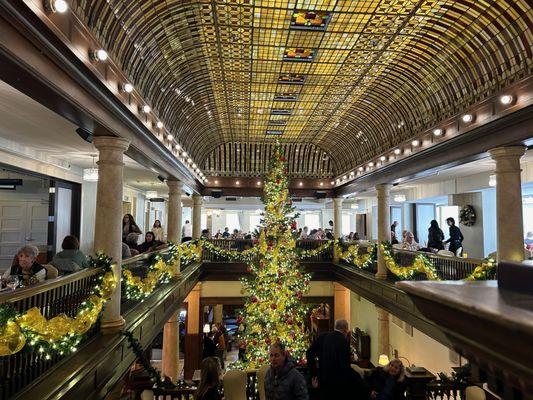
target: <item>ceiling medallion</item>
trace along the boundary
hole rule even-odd
[[[310,62],[314,60],[316,53],[316,49],[302,48],[288,48],[284,53],[283,57],[283,61],[307,62]]]
[[[331,15],[329,12],[319,11],[301,11],[295,11],[292,15],[290,26],[291,29],[304,30],[321,31],[325,31],[330,20]]]

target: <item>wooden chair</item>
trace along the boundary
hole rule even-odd
[[[257,384],[259,396],[259,400],[266,400],[265,385],[265,381],[266,375],[269,369],[269,365],[263,365],[257,372]]]
[[[236,370],[230,370],[223,376],[224,400],[247,400],[246,390],[247,386],[247,375],[244,371]]]
[[[50,264],[46,264],[42,266],[46,269],[47,273],[46,278],[48,280],[57,278],[59,274],[57,268]]]
[[[466,388],[465,394],[466,400],[486,400],[486,395],[485,391],[481,388],[477,386],[470,386]]]

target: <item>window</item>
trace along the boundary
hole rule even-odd
[[[320,218],[318,214],[316,214],[306,213],[304,217],[305,225],[309,228],[309,232],[314,229],[319,229],[320,227]]]
[[[227,214],[226,212],[226,226],[230,229],[230,233],[235,229],[239,230],[241,229],[239,221],[239,217],[237,213],[232,213],[228,212]]]
[[[431,220],[435,219],[435,204],[416,204],[416,235],[418,242],[421,247],[426,247],[428,239],[428,229],[430,225]]]
[[[449,229],[446,222],[446,218],[453,217],[456,222],[457,226],[459,222],[459,206],[437,206],[437,219],[439,226],[442,230],[446,239],[450,238],[449,237]]]
[[[343,213],[342,216],[342,235],[350,235],[348,234],[352,231],[351,228],[351,224],[352,216],[351,214]]]
[[[261,225],[260,220],[261,222],[261,216],[259,215],[251,215],[249,218],[249,223],[250,231],[252,232],[257,229]]]
[[[207,229],[207,215],[206,213],[202,213],[201,216],[201,228],[202,230]]]

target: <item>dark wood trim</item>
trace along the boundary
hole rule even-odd
[[[202,272],[201,281],[233,281],[240,280],[243,276],[247,276],[251,275],[247,271],[247,264],[240,262],[203,262],[202,267]],[[334,280],[334,274],[331,267],[331,262],[301,262],[300,265],[305,272],[311,273],[311,280],[316,281],[329,281]]]
[[[245,304],[245,297],[244,295],[241,297],[201,297],[200,301],[201,309],[205,306],[220,304],[225,305],[237,306]],[[301,301],[305,304],[313,304],[324,303],[333,304],[334,296],[304,296]]]

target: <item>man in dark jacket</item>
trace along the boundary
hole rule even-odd
[[[267,372],[265,379],[265,392],[267,400],[309,400],[306,382],[303,376],[296,370],[294,361],[289,357],[283,344],[278,342],[271,346],[269,355],[271,366]]]
[[[351,354],[349,340],[349,328],[347,320],[337,320],[335,323],[335,331],[326,333],[318,337],[307,351],[307,357],[309,370],[312,381],[313,387],[318,388],[319,398],[323,400],[349,398],[366,398],[368,394],[365,384],[361,377],[351,367]]]

